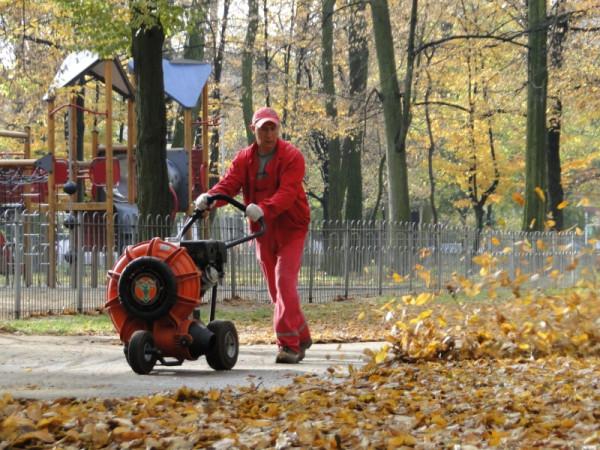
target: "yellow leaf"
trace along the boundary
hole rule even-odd
[[[575,231],[577,236],[581,236],[585,233],[578,227],[576,227]]]
[[[492,237],[491,241],[494,246],[499,246],[500,244],[500,240],[496,237]]]
[[[501,439],[506,436],[508,435],[508,433],[503,431],[500,431],[493,429],[488,438],[488,444],[493,447],[498,446],[501,444]]]
[[[550,334],[549,332],[537,331],[537,333],[536,333],[539,338],[545,341],[547,341]]]
[[[407,433],[402,432],[388,440],[387,447],[389,449],[394,449],[405,445],[412,446],[416,445],[416,439],[411,435]]]
[[[429,271],[423,270],[418,272],[418,276],[424,281],[427,287],[429,287],[431,283],[431,274]]]
[[[556,224],[556,222],[554,220],[550,219],[546,221],[545,224],[547,228],[553,228]]]
[[[420,306],[428,302],[433,298],[433,294],[429,293],[422,293],[418,295],[415,301],[415,304]]]
[[[507,322],[505,322],[501,324],[501,328],[504,333],[507,333],[514,330],[515,329],[513,325]]]
[[[447,421],[439,414],[432,414],[431,419],[430,419],[432,424],[433,423],[441,427],[445,427],[447,425]]]
[[[403,322],[401,321],[397,321],[395,324],[397,328],[404,330],[404,331],[408,330],[408,326]]]
[[[11,443],[16,446],[20,446],[25,443],[31,441],[40,441],[46,443],[53,443],[55,440],[53,436],[47,430],[38,431],[28,432],[21,435],[14,441]]]
[[[267,427],[272,425],[272,421],[271,420],[263,419],[246,419],[245,422],[249,427]]]
[[[559,210],[565,209],[564,208],[568,205],[568,201],[564,200],[555,207]]]
[[[375,362],[378,364],[382,363],[386,359],[389,348],[389,346],[385,345],[381,347],[381,348],[375,355]]]
[[[546,199],[544,192],[540,187],[536,187],[534,190],[536,194],[540,199],[543,203],[544,201],[545,203]]]
[[[536,222],[536,218],[533,218],[530,223],[529,225],[529,229],[531,229],[535,226]]]
[[[359,321],[364,319],[366,315],[364,311],[360,312],[357,319],[359,320]]]
[[[586,207],[590,206],[590,202],[588,198],[587,197],[583,197],[577,204],[576,206],[578,207],[581,206]]]
[[[430,309],[422,312],[418,315],[418,320],[423,320],[431,316],[433,311],[434,310]]]
[[[402,276],[397,273],[393,273],[393,281],[397,283],[402,283],[405,279],[406,278]]]
[[[543,251],[545,248],[545,244],[542,239],[538,239],[536,242],[536,246],[538,250]]]
[[[219,391],[215,389],[210,389],[207,395],[207,396],[210,400],[215,401],[219,400],[220,396],[220,391]]]
[[[570,418],[566,418],[560,421],[560,426],[564,428],[571,428],[576,425],[577,422],[574,420]]]
[[[438,324],[442,327],[446,327],[447,325],[447,323],[445,319],[441,317],[439,317],[437,318]]]
[[[589,339],[588,335],[586,333],[582,333],[582,334],[575,336],[571,337],[571,342],[576,345],[580,345],[588,341]]]
[[[525,343],[520,343],[518,346],[518,348],[525,351],[525,350],[529,350],[530,348],[529,344]]]

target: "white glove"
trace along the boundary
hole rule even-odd
[[[195,208],[198,210],[203,211],[208,209],[209,208],[208,204],[208,200],[210,196],[206,193],[203,193],[198,196],[194,202],[195,204]]]
[[[248,218],[253,222],[257,221],[264,216],[263,210],[257,205],[253,203],[251,203],[247,205],[245,213]]]

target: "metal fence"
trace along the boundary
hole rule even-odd
[[[566,287],[576,282],[584,271],[594,270],[598,262],[598,250],[589,250],[584,238],[573,233],[529,233],[488,230],[478,233],[472,229],[459,227],[355,221],[349,222],[313,223],[306,240],[298,287],[302,301],[320,303],[343,297],[363,297],[443,290],[459,275],[473,280],[481,276],[482,263],[485,271],[502,271],[512,278],[521,277],[539,286]],[[111,256],[105,245],[105,216],[101,214],[75,213],[58,215],[56,222],[56,259],[54,287],[50,287],[49,266],[48,216],[42,213],[8,209],[0,217],[0,319],[18,318],[40,313],[81,312],[101,308],[105,301],[106,274],[109,269]],[[265,284],[255,257],[254,243],[250,242],[230,249],[223,286],[219,289],[218,299],[240,297],[261,302],[269,302]],[[175,220],[145,220],[115,216],[115,246],[112,250],[112,258],[115,262],[126,246],[142,241],[152,235],[174,236],[183,225],[183,217]],[[245,221],[241,216],[218,217],[208,234],[211,238],[227,241],[247,233]],[[196,239],[207,232],[195,227],[190,238]]]

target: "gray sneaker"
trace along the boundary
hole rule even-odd
[[[305,357],[306,350],[308,350],[312,345],[312,339],[309,338],[309,340],[304,342],[301,342],[299,346],[300,346],[300,350],[299,354],[298,361],[302,361]]]
[[[300,353],[295,352],[287,347],[281,347],[276,357],[276,363],[291,364],[297,364],[300,360]]]

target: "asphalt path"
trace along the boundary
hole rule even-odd
[[[107,398],[140,396],[176,390],[184,386],[195,389],[218,389],[230,386],[254,386],[272,387],[291,383],[294,377],[304,374],[313,374],[329,376],[333,369],[336,373],[346,373],[348,365],[359,366],[365,363],[364,350],[379,348],[383,343],[314,344],[299,365],[274,364],[276,347],[272,345],[241,346],[237,365],[230,371],[213,371],[202,357],[195,361],[185,361],[182,366],[168,367],[157,365],[149,375],[136,375],[126,362],[119,340],[112,337],[82,336],[29,336],[9,334],[0,334],[0,353],[2,360],[0,367],[0,395],[6,391],[14,397],[48,399],[65,397],[86,398]]]

